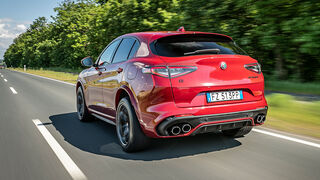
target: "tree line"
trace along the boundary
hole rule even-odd
[[[96,58],[108,43],[120,35],[132,32],[167,30],[175,30],[182,26],[191,31],[200,31],[222,33],[230,36],[251,56],[258,60],[262,65],[264,72],[268,78],[283,79],[302,81],[320,81],[320,0],[226,0],[222,1],[212,0],[76,0],[65,0],[55,9],[56,15],[52,17],[52,22],[43,17],[35,19],[26,32],[19,35],[9,47],[5,53],[4,58],[8,66],[21,67],[25,64],[29,67],[39,68],[46,67],[80,68],[80,60],[84,57],[89,55]]]

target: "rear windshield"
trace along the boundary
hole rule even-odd
[[[178,35],[165,37],[157,40],[150,44],[151,49],[153,53],[160,56],[171,57],[192,56],[196,55],[221,54],[229,54],[248,55],[244,51],[235,44],[232,40],[227,37],[215,35],[201,34],[189,34],[185,35]]]

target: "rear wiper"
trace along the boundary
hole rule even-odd
[[[219,54],[220,53],[220,49],[200,49],[202,50],[198,50],[191,52],[184,53],[184,55],[190,55],[197,54],[210,53],[214,53]]]

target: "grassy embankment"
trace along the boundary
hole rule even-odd
[[[267,100],[269,105],[269,109],[268,113],[267,120],[264,126],[280,130],[312,137],[320,138],[320,101],[314,102],[309,102],[299,101],[295,100],[292,96],[281,94],[273,94],[267,96]],[[320,95],[320,84],[306,83],[287,82],[279,81],[266,81],[266,89],[275,91],[284,92],[288,92],[302,94],[309,94]],[[77,78],[77,74],[82,70],[50,69],[52,70],[34,70],[28,69],[26,72],[39,75],[68,82],[75,83]],[[23,71],[23,68],[9,68],[17,71]],[[70,73],[64,73],[66,72],[72,72]]]
[[[298,82],[282,81],[270,80],[266,80],[265,85],[266,86],[266,90],[281,92],[286,92],[290,93],[303,94],[320,95],[320,83],[302,83]]]
[[[49,69],[27,69],[26,72],[27,73],[38,75],[46,77],[63,81],[71,83],[76,83],[76,82],[78,75],[81,71],[82,70],[78,70],[59,68],[51,68]],[[22,68],[7,68],[11,70],[24,72],[24,69]]]
[[[312,137],[320,138],[320,101],[307,102],[303,101],[296,101],[293,97],[289,95],[279,94],[273,94],[268,96],[267,95],[267,100],[269,107],[268,115],[267,116],[267,120],[264,126],[283,131],[291,132],[292,133],[304,135]]]

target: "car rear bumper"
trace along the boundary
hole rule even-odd
[[[236,112],[225,113],[196,116],[174,117],[170,117],[161,122],[157,127],[157,133],[161,136],[176,136],[183,135],[181,136],[193,135],[201,133],[212,132],[218,132],[218,131],[231,129],[240,128],[244,126],[251,126],[263,124],[265,117],[267,113],[267,106],[264,108],[256,109],[252,110]],[[184,124],[188,124],[192,126],[191,130],[185,133],[181,132],[182,133],[178,135],[174,135],[169,131],[175,126],[183,126]],[[260,123],[256,121],[262,116],[264,117]]]
[[[260,100],[255,101],[222,105],[216,105],[199,107],[183,108],[178,107],[172,102],[162,103],[147,107],[145,111],[139,117],[142,129],[146,135],[152,138],[165,138],[185,136],[193,135],[201,133],[214,131],[215,129],[219,131],[221,130],[232,129],[244,126],[254,126],[263,124],[263,122],[258,123],[255,121],[258,115],[263,115],[263,120],[264,122],[268,107],[265,97]],[[181,133],[176,135],[170,134],[170,128],[175,125],[181,126],[185,123],[189,123],[192,127],[190,131],[186,133]]]

